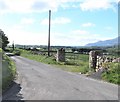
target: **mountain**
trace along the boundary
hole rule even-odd
[[[99,41],[94,43],[89,43],[86,45],[84,46],[109,46],[118,45],[119,44],[120,46],[120,36],[116,38],[103,41]]]

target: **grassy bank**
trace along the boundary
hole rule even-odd
[[[102,75],[102,79],[111,83],[118,84],[120,85],[120,67],[119,69],[120,64],[118,63],[110,63],[106,65],[110,67],[109,68],[108,71],[103,73]]]
[[[9,88],[9,86],[14,78],[16,73],[16,68],[14,62],[7,56],[3,53],[2,56],[2,86],[3,92],[8,86]]]
[[[88,55],[78,54],[73,54],[67,53],[66,56],[66,62],[57,62],[55,58],[53,56],[49,57],[44,55],[35,55],[30,52],[32,51],[21,50],[21,56],[28,58],[32,60],[33,60],[44,63],[49,64],[53,64],[51,65],[57,66],[57,67],[67,71],[74,72],[80,72],[85,74],[86,73],[89,71],[88,60]]]
[[[0,47],[0,96],[2,92],[2,49]]]

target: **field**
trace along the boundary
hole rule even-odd
[[[80,54],[66,53],[66,61],[64,62],[57,62],[54,56],[49,57],[44,55],[36,55],[31,53],[31,51],[21,50],[21,56],[28,58],[32,60],[37,60],[35,61],[42,62],[47,64],[51,64],[60,68],[67,71],[76,72],[80,72],[84,74],[88,72],[89,70],[89,62],[87,61],[89,61],[88,57],[90,56],[86,55]]]

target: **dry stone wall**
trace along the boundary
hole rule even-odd
[[[89,56],[89,66],[90,70],[91,68],[95,70],[96,67],[97,57],[96,51],[90,51]]]
[[[107,63],[108,64],[113,62],[114,63],[119,63],[120,62],[120,58],[111,57],[105,56],[95,51],[90,51],[89,56],[89,67],[90,69],[94,69],[94,71],[97,71],[102,68],[105,68],[107,66],[103,66]]]

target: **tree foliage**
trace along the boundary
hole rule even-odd
[[[9,43],[8,38],[0,28],[0,47],[4,50],[8,43]]]

